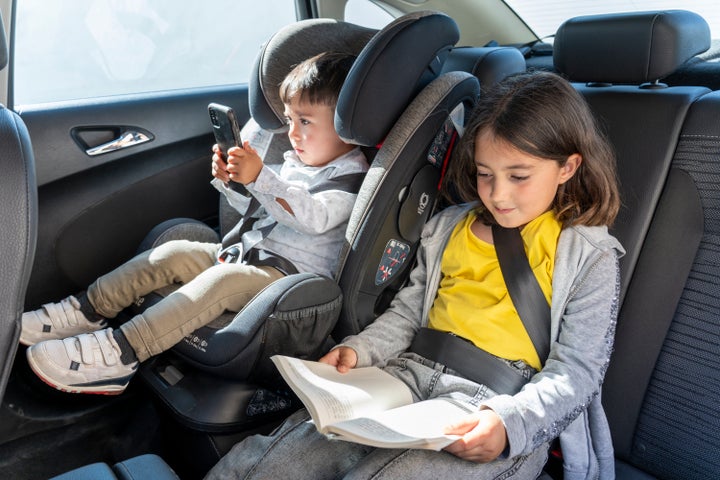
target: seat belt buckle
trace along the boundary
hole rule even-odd
[[[236,263],[242,258],[242,254],[241,245],[236,244],[220,250],[217,256],[216,264],[223,263]]]

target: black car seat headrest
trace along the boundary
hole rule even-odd
[[[709,26],[702,17],[692,12],[681,10],[658,11],[584,16],[569,19],[560,26],[554,39],[553,56],[555,68],[571,80],[577,82],[620,83],[637,84],[656,81],[670,74],[686,61],[709,48],[711,40]]]
[[[249,112],[261,128],[275,132],[283,130],[285,126],[282,103],[278,91],[280,83],[293,66],[310,57],[325,51],[338,51],[354,54],[358,56],[340,93],[335,118],[335,125],[339,135],[347,142],[363,146],[376,146],[384,137],[416,94],[439,75],[447,54],[459,38],[459,31],[455,22],[447,15],[433,12],[416,12],[398,18],[379,31],[344,22],[327,19],[315,19],[299,21],[282,29],[269,40],[258,55],[249,84]]]
[[[459,28],[453,19],[442,13],[425,11],[413,13],[397,18],[374,36],[365,47],[352,67],[338,100],[335,118],[335,126],[338,133],[345,141],[364,146],[374,146],[380,143],[410,102],[423,88],[440,75],[442,67],[450,50],[459,39]]]
[[[285,77],[294,66],[311,57],[326,51],[334,51],[358,55],[364,46],[377,31],[349,23],[330,19],[310,19],[299,21],[280,29],[262,48],[257,56],[249,82],[249,108],[252,117],[262,128],[273,132],[283,130],[285,126],[283,105],[279,95],[279,87]]]
[[[526,70],[526,61],[519,49],[512,47],[457,47],[451,51],[443,67],[443,72],[456,71],[464,71],[472,74],[479,80],[481,88],[488,88],[511,74],[523,72]]]

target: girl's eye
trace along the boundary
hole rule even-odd
[[[492,174],[478,171],[477,173],[477,177],[480,178],[489,178],[491,175]]]
[[[515,181],[520,182],[528,179],[530,177],[528,176],[520,176],[514,175],[511,177],[513,181]]]

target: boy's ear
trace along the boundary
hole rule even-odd
[[[569,156],[564,164],[561,168],[560,175],[560,184],[563,184],[573,176],[581,164],[582,162],[582,157],[578,152]]]

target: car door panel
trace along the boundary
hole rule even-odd
[[[169,218],[189,217],[215,224],[217,215],[218,194],[210,184],[210,148],[214,141],[207,112],[207,103],[216,102],[232,105],[242,122],[249,118],[246,86],[237,86],[155,95],[147,94],[120,101],[77,104],[71,107],[37,108],[21,112],[33,140],[38,174],[39,216],[38,244],[26,302],[28,309],[82,289],[99,276],[131,257],[142,239],[153,226]],[[144,132],[149,141],[92,157],[85,150],[107,143],[127,131]]]

